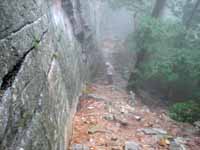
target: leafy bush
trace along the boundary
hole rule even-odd
[[[200,105],[198,103],[191,101],[187,102],[185,102],[174,104],[170,109],[170,117],[175,120],[182,122],[188,122],[192,123],[199,120],[200,118]]]
[[[190,90],[192,91],[199,87],[200,79],[200,43],[200,39],[193,35],[194,32],[188,31],[185,28],[181,23],[175,22],[164,22],[158,19],[153,18],[149,17],[144,17],[141,21],[138,29],[134,36],[129,36],[128,43],[128,47],[135,50],[139,53],[145,53],[145,58],[140,64],[137,68],[137,73],[139,77],[139,81],[133,82],[139,84],[133,86],[139,86],[147,80],[158,80],[163,83],[166,87],[166,89],[177,90],[184,92]],[[134,43],[129,42],[131,41],[135,41]]]

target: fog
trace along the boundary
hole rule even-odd
[[[111,38],[124,39],[129,33],[133,31],[133,14],[125,8],[113,9],[109,4],[105,3],[104,6],[104,8],[102,10],[102,14],[100,20],[100,39]]]

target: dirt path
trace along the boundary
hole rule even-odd
[[[138,97],[134,102],[134,98],[128,95],[124,90],[118,89],[116,87],[97,84],[93,84],[88,87],[86,93],[88,94],[80,100],[79,109],[75,116],[74,121],[73,136],[71,142],[71,147],[77,144],[82,144],[86,146],[91,150],[122,150],[128,141],[136,143],[135,148],[143,150],[184,150],[184,148],[190,150],[200,150],[200,139],[195,133],[193,127],[187,124],[178,123],[170,119],[167,114],[164,110],[150,110],[148,107],[141,103],[140,99]],[[132,101],[132,104],[129,103]]]

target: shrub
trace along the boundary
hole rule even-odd
[[[182,23],[174,22],[164,22],[158,19],[153,18],[149,17],[144,17],[141,21],[138,29],[134,36],[129,36],[128,43],[128,48],[136,50],[137,53],[141,52],[145,53],[145,59],[142,60],[139,66],[137,66],[137,73],[139,78],[136,79],[136,82],[129,81],[135,84],[134,87],[141,85],[148,80],[159,80],[166,88],[166,92],[169,91],[173,94],[173,91],[180,91],[180,93],[190,93],[187,91],[193,91],[198,88],[200,81],[200,44],[200,38],[194,37],[192,32],[186,30]]]
[[[199,104],[196,102],[192,101],[188,101],[188,102],[177,103],[173,105],[170,109],[170,113],[169,114],[171,118],[177,121],[183,122],[187,122],[192,123],[199,120],[200,118],[200,104]]]

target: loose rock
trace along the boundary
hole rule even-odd
[[[159,128],[142,128],[144,129],[140,129],[137,131],[141,131],[145,133],[146,134],[151,135],[155,135],[162,134],[166,135],[168,133],[164,130]]]
[[[170,145],[169,150],[187,150],[185,146],[186,141],[182,138],[180,137],[176,137],[178,138],[174,139],[174,141],[172,141]]]
[[[108,114],[104,116],[104,120],[105,119],[109,121],[113,121],[114,119],[114,115],[112,114]]]
[[[81,144],[75,144],[73,145],[72,146],[72,150],[89,150],[89,147],[86,146]]]
[[[88,98],[94,99],[98,101],[108,101],[107,98],[103,97],[104,96],[99,96],[95,94],[88,94],[87,97]]]
[[[136,105],[136,101],[135,94],[133,91],[130,91],[129,100],[130,105],[134,107]]]
[[[139,149],[139,144],[133,141],[129,141],[125,143],[125,150],[139,150],[140,148]]]
[[[112,137],[111,138],[112,141],[117,141],[119,139],[115,136],[114,136]]]
[[[200,121],[196,121],[195,123],[194,121],[194,125],[196,129],[200,132]]]
[[[126,126],[128,125],[128,123],[127,119],[122,116],[115,115],[114,118],[115,120],[121,124],[121,125]]]
[[[139,116],[134,116],[134,118],[138,121],[142,120],[141,119],[141,117]]]

